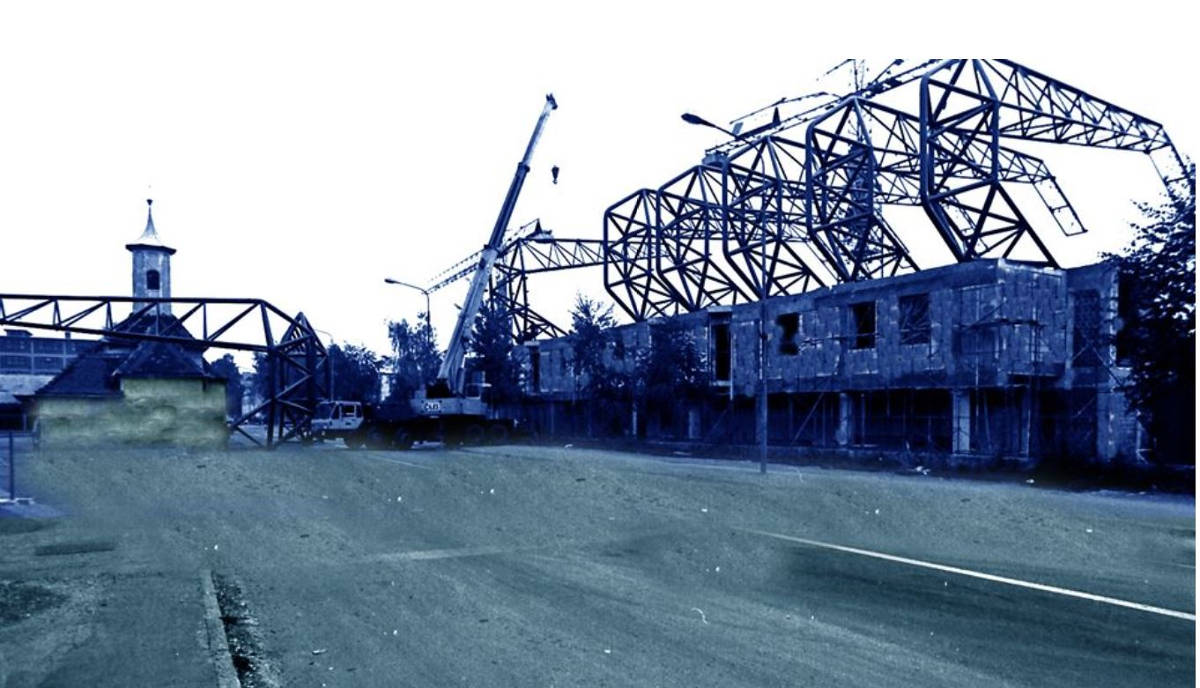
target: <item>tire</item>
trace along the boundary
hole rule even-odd
[[[365,443],[368,448],[373,449],[383,449],[387,447],[389,443],[387,436],[379,429],[373,428],[367,431],[365,438]]]
[[[343,440],[346,446],[351,449],[361,449],[365,444],[365,437],[360,433],[357,432],[350,435],[345,436]]]
[[[509,438],[509,430],[508,426],[502,423],[495,423],[490,426],[487,432],[488,442],[491,444],[503,444],[507,442]]]
[[[462,437],[462,443],[469,446],[474,445],[478,445],[482,443],[485,437],[485,431],[482,425],[476,424],[471,424],[464,430]]]
[[[414,442],[412,434],[406,428],[398,428],[394,433],[392,439],[392,444],[393,448],[403,451],[411,449]]]

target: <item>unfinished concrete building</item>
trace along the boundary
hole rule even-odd
[[[980,260],[889,278],[848,284],[767,300],[766,379],[769,396],[769,442],[773,447],[846,452],[897,450],[972,461],[1007,460],[1022,462],[1057,459],[1112,461],[1137,456],[1142,436],[1119,388],[1126,373],[1114,344],[1120,304],[1117,270],[1107,263],[1066,270],[1000,260]],[[653,330],[671,325],[674,336],[692,337],[704,355],[708,391],[699,397],[647,409],[630,392],[618,431],[623,435],[714,443],[751,444],[754,440],[754,398],[759,380],[758,341],[759,304],[726,306],[618,327],[605,359],[614,372],[634,373],[636,353],[654,345]],[[600,434],[615,430],[612,423],[596,422],[588,381],[573,374],[572,345],[565,337],[538,342],[528,377],[536,421],[545,431]]]

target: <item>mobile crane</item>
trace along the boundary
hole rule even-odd
[[[507,438],[516,425],[517,419],[489,403],[485,393],[488,385],[465,385],[464,361],[471,329],[479,313],[495,262],[503,246],[504,237],[530,168],[532,156],[549,116],[558,106],[553,94],[548,95],[523,156],[519,163],[488,240],[482,250],[435,383],[417,393],[408,403],[371,405],[345,401],[329,401],[320,405],[313,423],[313,433],[319,437],[342,437],[348,446],[409,449],[415,441],[448,440],[477,443],[487,438],[497,441]]]

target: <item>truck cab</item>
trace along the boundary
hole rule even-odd
[[[314,437],[321,439],[328,438],[343,438],[357,433],[364,423],[365,416],[363,403],[354,401],[331,400],[320,402],[317,406],[312,423],[312,430]]]

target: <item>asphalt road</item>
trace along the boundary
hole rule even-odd
[[[0,620],[0,676],[13,685],[217,685],[203,648],[198,572],[207,568],[240,584],[271,670],[294,686],[627,686],[1189,686],[1195,684],[1194,502],[1178,497],[1069,493],[1027,485],[776,466],[765,478],[751,464],[662,458],[572,449],[499,447],[467,451],[357,452],[319,448],[209,453],[137,451],[43,455],[31,459],[24,482],[34,494],[66,515],[15,528],[0,518],[0,581],[20,581],[58,592],[55,605],[12,623]],[[46,556],[38,546],[106,542],[110,549]]]

